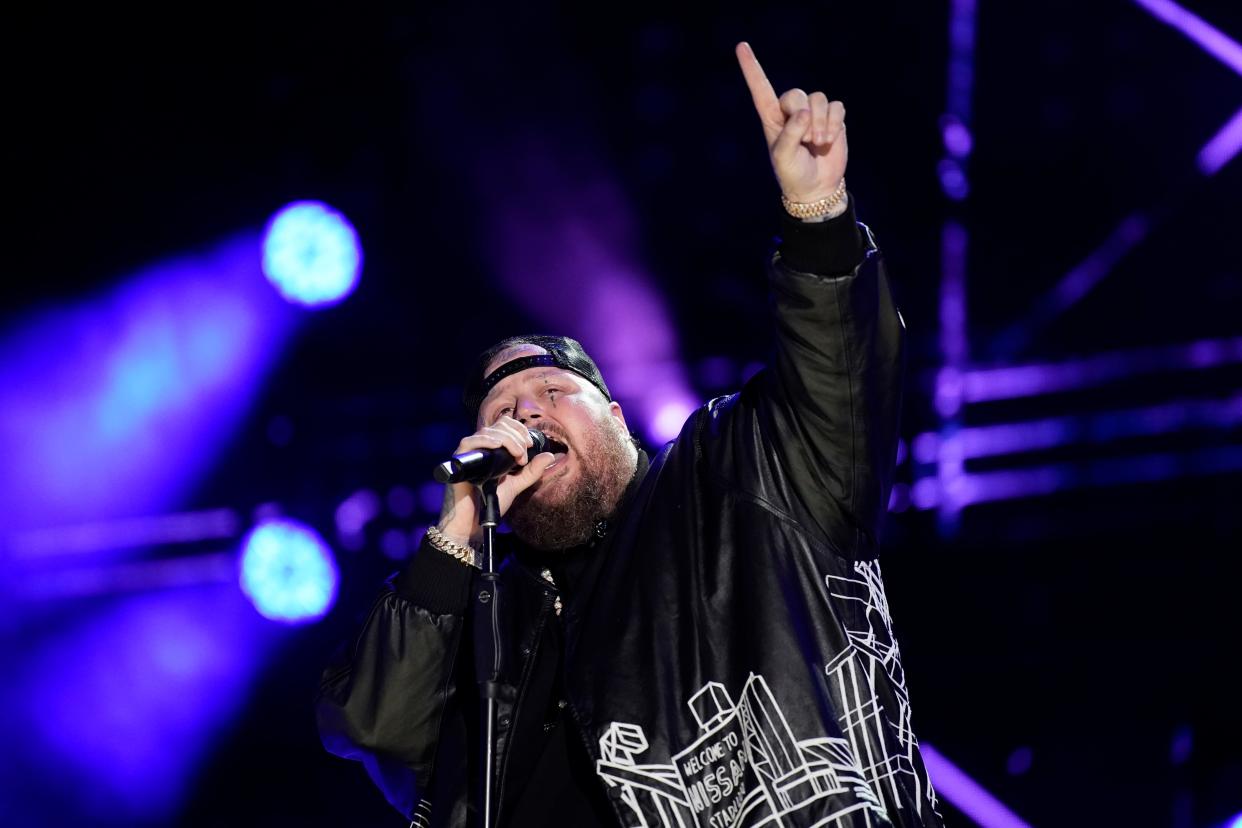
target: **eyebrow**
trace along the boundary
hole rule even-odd
[[[532,375],[528,378],[518,380],[519,386],[524,383],[534,382],[543,379],[547,383],[573,377],[574,373],[562,368],[547,368],[538,373]],[[484,423],[489,421],[496,405],[514,395],[510,392],[500,396],[493,400],[489,401],[485,399],[480,408],[480,412],[483,416]]]

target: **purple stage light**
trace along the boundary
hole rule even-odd
[[[921,464],[931,464],[937,462],[941,438],[938,432],[923,432],[915,436],[913,443],[913,454],[915,462]]]
[[[1170,742],[1170,763],[1175,766],[1179,766],[1185,764],[1191,756],[1193,748],[1193,729],[1188,725],[1181,725],[1174,730]]]
[[[963,201],[969,195],[969,184],[964,171],[959,163],[952,159],[944,159],[938,165],[938,173],[943,193],[950,199],[956,201]]]
[[[1188,367],[1195,369],[1209,368],[1213,366],[1229,360],[1228,347],[1229,340],[1205,340],[1190,344],[1186,352]]]
[[[1055,363],[1022,365],[1010,367],[969,371],[963,375],[963,401],[968,404],[1080,390],[1140,375],[1193,369],[1197,370],[1242,363],[1242,337],[1195,342],[1183,345],[1143,348],[1105,353],[1083,359]]]
[[[387,529],[381,536],[379,544],[381,553],[387,558],[398,561],[403,560],[408,556],[411,550],[408,537],[405,531],[395,528]]]
[[[633,251],[640,249],[636,221],[624,187],[609,173],[604,162],[583,149],[598,143],[572,139],[564,131],[554,134],[540,133],[514,142],[509,153],[493,165],[471,164],[481,194],[494,192],[498,186],[510,195],[505,199],[491,202],[499,212],[481,218],[496,234],[486,245],[499,281],[513,304],[514,317],[523,312],[546,332],[576,336],[599,365],[613,395],[623,405],[630,428],[654,443],[662,443],[668,427],[670,403],[698,405],[680,357],[677,336],[664,298]]]
[[[310,527],[290,519],[274,519],[260,523],[243,541],[240,579],[242,591],[248,596],[260,614],[270,619],[286,623],[300,623],[320,618],[331,608],[337,595],[338,573],[331,552],[321,537]]]
[[[444,485],[429,481],[420,485],[418,492],[419,505],[426,514],[439,515],[443,504],[444,494]]]
[[[965,226],[955,221],[946,221],[940,232],[940,354],[944,361],[944,366],[936,377],[935,404],[941,417],[954,417],[961,407],[960,375],[959,367],[969,359],[970,347],[966,325],[966,247],[969,239]]]
[[[1054,316],[1081,300],[1102,278],[1108,274],[1127,253],[1145,239],[1150,230],[1150,220],[1141,213],[1135,213],[1123,220],[1106,241],[1085,260],[1066,275],[1052,291],[1052,307],[1049,312]]]
[[[195,554],[179,558],[100,563],[69,568],[35,569],[24,572],[10,570],[7,579],[13,596],[28,601],[51,601],[135,592],[144,592],[209,584],[234,583],[236,578],[236,553],[231,551],[217,553]]]
[[[973,88],[975,70],[973,61],[959,57],[950,58],[948,65],[950,96],[950,102],[969,101],[969,90]]]
[[[391,488],[386,495],[385,501],[390,513],[399,519],[406,519],[412,516],[417,505],[417,495],[414,490],[406,486],[399,485]]]
[[[972,99],[975,76],[975,52],[977,33],[977,0],[950,0],[948,19],[948,47],[946,109],[941,119],[942,138],[949,157],[940,160],[937,169],[943,193],[951,201],[962,202],[969,196],[969,182],[965,165],[974,145],[970,127],[972,120]],[[950,216],[943,224],[941,238],[939,334],[942,363],[935,382],[934,403],[946,433],[955,428],[962,409],[961,374],[969,360],[966,293],[966,263],[968,232],[964,225]],[[911,491],[911,500],[916,508],[943,507],[939,526],[942,534],[953,533],[956,512],[955,499],[958,486],[955,471],[940,462],[937,480],[917,480]]]
[[[1182,400],[1148,407],[986,426],[963,427],[947,441],[956,445],[965,460],[1052,449],[1069,445],[1098,444],[1189,430],[1231,429],[1242,423],[1242,394],[1226,400]]]
[[[4,547],[10,560],[37,559],[91,554],[163,545],[235,538],[241,530],[241,518],[231,508],[200,511],[118,519],[16,533],[7,538]]]
[[[175,260],[143,272],[105,297],[39,315],[0,342],[0,494],[7,506],[0,518],[0,533],[174,509],[216,458],[244,414],[296,322],[296,313],[272,294],[259,274],[260,245],[255,235],[230,240],[204,255]]]
[[[955,115],[947,114],[941,118],[942,137],[945,149],[952,157],[960,159],[970,155],[973,145],[973,138],[968,128]]]
[[[976,0],[951,0],[949,11],[949,52],[947,102],[947,110],[965,124],[971,123],[971,115],[974,73],[976,30]]]
[[[914,507],[921,510],[929,510],[939,507],[941,500],[940,482],[933,476],[916,480],[911,489],[911,501]]]
[[[1012,752],[1007,760],[1006,767],[1010,775],[1018,776],[1027,773],[1030,769],[1033,762],[1033,751],[1028,747],[1019,747]]]
[[[361,534],[368,523],[381,512],[381,499],[377,493],[368,489],[360,489],[350,495],[340,503],[335,512],[335,523],[338,534],[343,536]]]
[[[676,400],[664,403],[657,410],[650,428],[650,434],[657,444],[662,444],[676,437],[687,420],[697,407],[694,400],[688,398],[680,400]]]
[[[949,366],[961,366],[969,359],[969,349],[967,331],[966,262],[968,235],[966,228],[958,222],[949,221],[942,227],[941,248],[941,281],[939,314],[941,354],[945,364]]]
[[[940,482],[930,476],[916,481],[913,502],[917,508],[961,508],[977,504],[1043,496],[1076,489],[1163,482],[1175,479],[1242,472],[1242,446],[1231,445],[1180,453],[1159,453],[1135,457],[1104,459],[1075,463],[1065,463],[1015,470],[973,473],[941,468]],[[929,485],[938,482],[950,490],[939,493],[939,502]]]
[[[1197,158],[1199,169],[1206,175],[1213,175],[1242,150],[1242,109],[1239,109],[1220,131],[1202,148]]]
[[[1121,259],[1144,239],[1150,230],[1150,220],[1143,214],[1137,213],[1125,219],[1103,244],[1061,280],[1052,292],[1039,301],[1029,318],[1012,327],[997,338],[997,354],[1010,357],[1025,348],[1038,330],[1079,301],[1110,273]],[[1242,75],[1242,46],[1200,18],[1170,0],[1134,0],[1137,4],[1162,21],[1176,28],[1206,51]],[[1204,175],[1213,175],[1242,149],[1242,110],[1239,110],[1221,130],[1202,148],[1196,160]]]
[[[0,691],[0,702],[13,714],[6,738],[22,746],[22,762],[29,772],[20,783],[34,801],[55,802],[56,819],[66,824],[113,826],[172,824],[213,742],[226,735],[270,649],[276,642],[276,628],[258,617],[233,584],[189,587],[125,598],[88,612],[72,613],[72,624],[56,626],[26,640],[26,651],[10,659],[7,684]],[[9,824],[45,824],[45,812]],[[0,762],[0,788],[14,783]]]
[[[1150,220],[1143,213],[1135,213],[1123,220],[1104,242],[1068,273],[1046,294],[1034,303],[1034,308],[1028,316],[997,336],[994,350],[1010,358],[1027,347],[1037,332],[1085,297],[1110,273],[1125,256],[1145,239],[1151,230]]]
[[[901,483],[897,483],[893,485],[888,506],[888,512],[899,513],[904,512],[909,509],[911,501],[911,495],[910,488],[907,484]]]
[[[965,473],[965,460],[960,441],[956,439],[956,426],[951,426],[947,433],[942,435],[938,457],[938,505],[943,515],[951,517],[964,505],[968,490],[967,477]]]
[[[1242,45],[1230,38],[1210,24],[1171,0],[1133,0],[1136,4],[1144,8],[1154,16],[1171,26],[1177,29],[1207,52],[1234,70],[1237,74],[1242,75]]]
[[[982,828],[1031,828],[1028,824],[1011,811],[1007,807],[929,744],[923,742],[920,749],[929,776],[937,792]]]
[[[362,250],[355,230],[343,215],[324,203],[315,201],[299,201],[288,205],[273,216],[267,227],[263,244],[262,269],[267,278],[285,299],[293,303],[310,307],[322,307],[334,305],[348,296],[356,286],[362,266]]]
[[[1137,4],[1162,21],[1177,29],[1207,52],[1242,76],[1242,45],[1196,15],[1171,0],[1134,0]],[[1197,161],[1200,170],[1206,175],[1213,175],[1242,150],[1242,110],[1238,110],[1230,120],[1200,151]]]
[[[959,414],[962,404],[963,380],[962,373],[954,367],[945,367],[938,371],[935,388],[935,405],[938,413],[944,418],[951,418]]]

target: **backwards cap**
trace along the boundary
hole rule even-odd
[[[556,367],[576,373],[591,383],[611,402],[612,397],[596,364],[577,340],[563,336],[539,335],[512,336],[499,342],[479,355],[463,391],[463,402],[471,417],[471,422],[477,421],[480,406],[492,388],[504,378],[532,367]],[[503,363],[484,377],[484,371],[503,351],[522,344],[536,345],[549,353],[523,356]]]

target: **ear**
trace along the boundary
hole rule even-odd
[[[614,418],[618,419],[623,426],[629,431],[621,405],[615,401],[609,402],[609,412]]]

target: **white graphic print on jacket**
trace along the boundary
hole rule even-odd
[[[825,580],[834,601],[862,603],[857,616],[846,611],[841,617],[866,619],[861,629],[847,629],[849,646],[823,668],[829,691],[842,707],[839,720],[844,737],[820,737],[797,741],[764,677],[751,673],[736,703],[722,684],[709,681],[687,701],[700,730],[699,738],[672,757],[672,764],[640,764],[639,757],[649,746],[642,726],[614,721],[599,742],[602,755],[596,770],[610,787],[619,787],[633,818],[626,828],[773,828],[789,826],[877,826],[889,823],[884,799],[900,808],[904,798],[898,789],[908,787],[921,815],[924,807],[935,808],[936,795],[913,761],[917,743],[910,726],[910,706],[877,561],[854,563],[858,579],[829,576]],[[876,682],[882,670],[897,702],[897,710],[885,710],[876,697]],[[829,814],[824,812],[822,800],[833,798]]]

